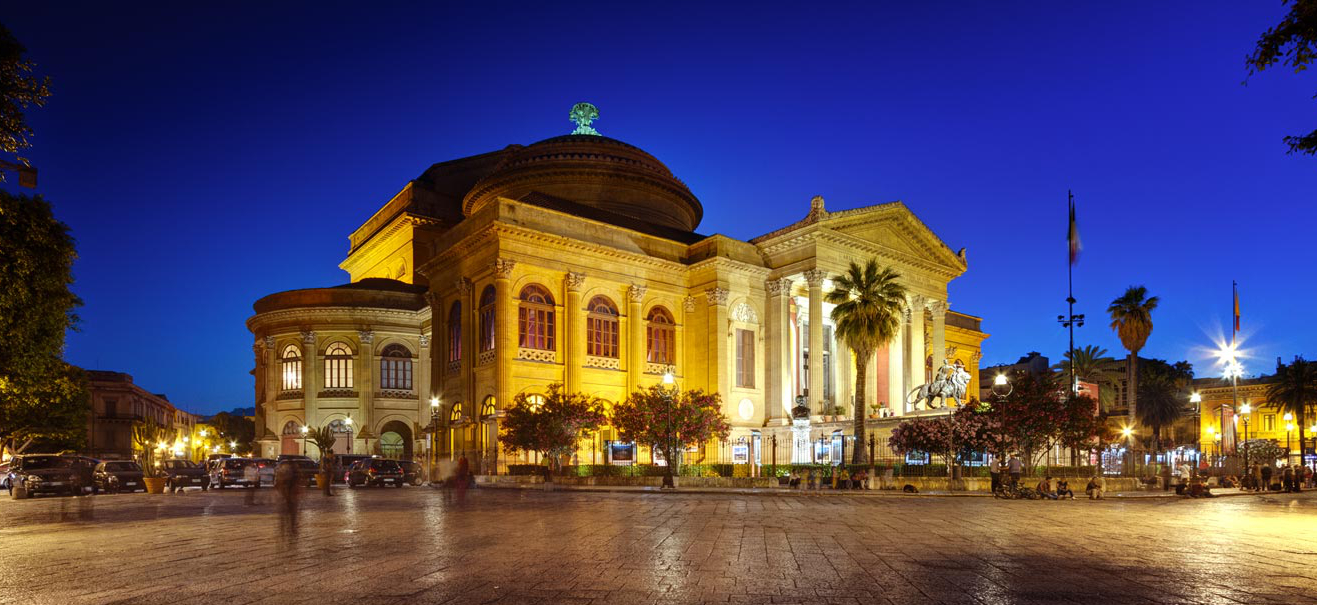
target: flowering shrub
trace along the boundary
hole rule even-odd
[[[681,391],[672,396],[671,402],[657,385],[630,394],[626,400],[613,407],[611,421],[622,440],[654,446],[660,450],[670,445],[678,451],[715,439],[726,439],[730,432],[730,426],[722,413],[721,398],[718,393],[706,393],[702,390]],[[672,461],[676,472],[681,459],[672,452],[665,452],[665,459]]]
[[[579,439],[590,437],[605,421],[603,400],[578,393],[568,393],[563,390],[562,384],[550,384],[542,403],[536,403],[529,400],[525,394],[515,396],[513,407],[509,408],[500,426],[500,442],[508,453],[538,452],[556,467],[563,455],[568,454],[575,448]]]

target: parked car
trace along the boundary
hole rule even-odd
[[[277,463],[275,460],[266,458],[254,458],[249,461],[258,467],[258,482],[256,488],[262,485],[269,486],[274,485],[276,467]]]
[[[146,491],[143,469],[137,462],[130,460],[111,460],[101,462],[96,466],[93,475],[93,491],[98,492],[103,491],[111,493],[126,491],[130,492],[139,490]]]
[[[304,480],[308,487],[316,487],[315,476],[319,471],[320,466],[319,463],[309,458],[302,457],[287,460],[286,462],[295,465],[300,480]]]
[[[253,482],[245,477],[246,467],[251,463],[251,459],[230,457],[232,458],[220,458],[209,461],[208,474],[210,486],[222,489],[229,486],[239,486],[248,487],[253,486]]]
[[[166,489],[177,491],[193,486],[206,490],[209,486],[209,480],[206,470],[199,464],[190,460],[182,459],[163,460],[159,465],[166,478]]]
[[[342,454],[334,456],[334,468],[331,474],[333,483],[342,483],[347,481],[347,471],[358,461],[371,458],[371,456],[363,454]]]
[[[314,460],[308,456],[299,454],[279,454],[276,459],[276,460],[281,462],[285,460]]]
[[[9,493],[16,499],[23,499],[45,493],[73,493],[75,480],[73,462],[61,456],[50,454],[28,454],[15,456],[11,460],[7,478]]]
[[[420,486],[423,482],[423,469],[421,464],[413,461],[398,461],[399,464],[404,473],[403,482],[411,485]]]
[[[359,485],[374,486],[380,486],[391,485],[397,487],[401,487],[403,483],[403,471],[397,461],[380,458],[367,458],[356,462],[350,468],[347,474],[347,485],[354,488]]]

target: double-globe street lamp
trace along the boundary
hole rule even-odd
[[[1249,452],[1248,439],[1249,415],[1252,410],[1250,404],[1246,402],[1239,407],[1240,412],[1244,426],[1243,454],[1245,471],[1247,472],[1249,468]]]
[[[675,455],[673,443],[674,439],[673,416],[677,389],[674,374],[675,368],[669,364],[663,375],[661,383],[658,388],[664,400],[667,414],[667,429],[665,433],[665,468],[662,489],[675,489],[673,474],[673,468]]]

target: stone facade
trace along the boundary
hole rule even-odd
[[[440,428],[437,446],[443,454],[494,457],[498,418],[519,394],[541,394],[551,382],[613,402],[656,382],[670,365],[680,387],[720,392],[735,436],[786,430],[795,398],[803,394],[819,421],[837,406],[852,415],[854,362],[848,349],[832,335],[831,305],[823,301],[833,277],[853,262],[874,258],[898,271],[910,297],[898,338],[870,359],[865,408],[880,406],[883,418],[926,413],[904,403],[909,392],[927,381],[944,359],[963,366],[973,379],[967,392],[978,393],[979,318],[950,311],[946,284],[968,269],[964,250],[952,251],[900,202],[831,212],[818,197],[802,208],[803,219],[750,241],[694,233],[703,211],[699,201],[657,159],[630,145],[601,136],[573,135],[435,165],[407,186],[350,237],[351,253],[341,265],[353,279],[347,286],[276,294],[262,299],[248,325],[256,337],[257,414],[267,456],[283,445],[285,431],[353,418],[353,451],[370,451],[391,420],[409,426],[415,453],[429,425]],[[413,389],[382,397],[378,357],[389,343],[401,344],[414,354]],[[354,361],[354,388],[325,392],[327,345],[342,343]],[[281,368],[289,346],[304,358],[302,388],[285,381]]]
[[[170,432],[169,442],[193,434],[200,419],[195,415],[178,409],[163,395],[151,393],[134,383],[131,375],[119,372],[88,370],[88,383],[91,407],[87,425],[87,454],[93,457],[105,459],[129,459],[134,457],[133,423],[150,420]]]

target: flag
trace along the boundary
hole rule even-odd
[[[1075,205],[1073,199],[1073,194],[1069,195],[1069,225],[1067,239],[1069,247],[1069,261],[1071,265],[1076,264],[1079,253],[1082,249],[1076,221]]]
[[[1237,284],[1232,283],[1234,298],[1233,304],[1234,304],[1233,310],[1234,332],[1240,332],[1240,308],[1237,288]]]

